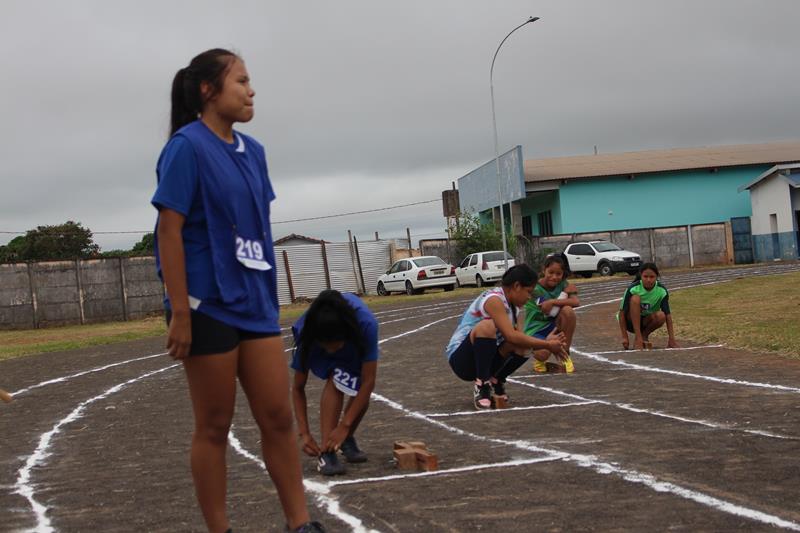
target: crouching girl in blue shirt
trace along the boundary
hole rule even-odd
[[[338,460],[337,452],[341,451],[349,463],[365,462],[367,458],[356,443],[354,435],[367,410],[371,394],[375,385],[378,355],[378,325],[376,319],[359,297],[351,293],[340,293],[335,290],[325,290],[320,293],[303,316],[293,326],[295,349],[291,366],[295,371],[293,397],[296,418],[304,453],[318,458],[318,470],[324,475],[344,474],[347,468]],[[320,403],[321,446],[314,440],[309,429],[305,388],[309,371],[325,382]],[[347,405],[343,407],[345,395],[348,399]]]

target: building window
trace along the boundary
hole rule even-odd
[[[553,235],[552,219],[551,215],[551,211],[547,211],[538,213],[539,236],[548,236]]]
[[[525,236],[533,236],[532,225],[532,221],[530,216],[522,216],[522,234]]]

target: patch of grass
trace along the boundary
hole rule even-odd
[[[770,352],[800,358],[800,329],[797,325],[800,321],[800,273],[788,273],[769,276],[742,278],[726,283],[671,292],[670,303],[677,337],[704,343],[723,343],[728,346],[750,350],[756,353]],[[657,332],[661,337],[666,333],[663,328]]]
[[[0,360],[47,352],[77,349],[165,335],[166,325],[163,317],[150,317],[142,320],[47,328],[31,330],[0,331]],[[364,301],[372,308],[378,308],[383,306],[409,304],[473,297],[486,289],[461,288],[451,292],[436,290],[419,295],[409,296],[402,294],[395,294],[386,297],[376,296],[365,296]],[[308,303],[298,303],[280,307],[282,321],[295,321],[308,307]]]
[[[114,322],[76,326],[71,326],[48,328],[33,330],[0,331],[0,360],[38,353],[76,349],[163,335],[166,331],[166,326],[162,317],[152,317],[141,320],[125,322]]]

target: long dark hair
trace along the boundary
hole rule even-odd
[[[361,357],[365,355],[367,348],[362,335],[355,311],[339,291],[329,289],[321,292],[311,304],[305,315],[305,320],[296,343],[296,348],[298,352],[303,369],[307,369],[307,361],[309,352],[314,345],[321,342],[345,341],[353,344]]]
[[[194,57],[188,66],[178,70],[173,80],[171,92],[171,103],[170,136],[182,127],[196,120],[201,112],[206,99],[211,97],[221,91],[226,73],[233,61],[238,55],[225,49],[215,48],[206,51]],[[201,93],[201,82],[207,82],[212,89],[205,99]]]
[[[651,262],[647,262],[642,264],[636,276],[635,281],[641,281],[642,273],[646,270],[652,270],[655,274],[658,279],[660,275],[658,268],[655,263]]]

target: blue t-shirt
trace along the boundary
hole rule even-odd
[[[204,202],[197,150],[202,148],[195,145],[180,131],[169,140],[162,152],[157,165],[158,186],[151,202],[158,209],[167,208],[186,216],[182,230],[188,291],[192,308],[231,326],[250,331],[268,333],[279,332],[277,304],[275,269],[262,271],[240,266],[250,303],[257,302],[246,312],[231,309],[221,301],[220,290],[216,279],[209,232],[207,212]],[[224,147],[224,157],[217,157],[214,163],[224,170],[225,193],[230,195],[229,203],[236,206],[236,220],[237,232],[244,235],[269,235],[263,244],[272,258],[272,242],[270,228],[262,228],[264,211],[268,222],[269,206],[262,198],[272,201],[275,197],[268,176],[265,159],[256,142],[241,133],[234,132],[234,143],[230,144],[215,136],[207,136],[208,141]],[[255,169],[256,179],[246,177],[240,167]],[[207,128],[198,121],[186,127]],[[156,255],[160,275],[160,256],[156,246]],[[167,310],[171,307],[167,296],[164,303]]]
[[[366,350],[362,358],[356,347],[350,342],[346,342],[342,349],[330,355],[318,346],[312,346],[308,353],[308,370],[321,379],[327,379],[336,367],[354,376],[360,376],[362,364],[378,360],[378,324],[373,314],[357,295],[350,293],[343,293],[342,295],[356,312],[356,317],[361,330],[362,336]],[[292,328],[294,339],[296,344],[305,322],[305,313],[297,321]],[[295,348],[291,364],[291,368],[298,371],[304,372],[297,348]]]

